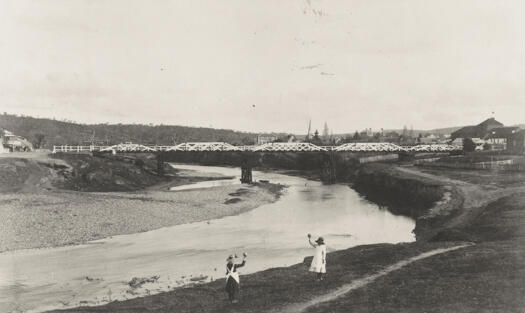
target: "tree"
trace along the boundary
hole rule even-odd
[[[314,133],[313,139],[318,140],[320,139],[318,130],[316,129]]]
[[[475,151],[476,145],[471,138],[464,138],[463,141],[463,151],[467,152],[471,152]]]
[[[314,134],[311,140],[311,143],[315,145],[321,145],[322,143],[322,141],[319,135],[319,134],[318,130],[315,130]]]
[[[354,136],[353,134],[353,139],[355,140],[359,140],[361,139],[360,135],[358,131],[355,131]]]
[[[35,139],[35,143],[34,145],[36,149],[42,149],[45,143],[45,135],[41,133],[38,133],[34,135]]]
[[[402,135],[405,139],[408,135],[408,130],[406,125],[404,125],[402,133]]]

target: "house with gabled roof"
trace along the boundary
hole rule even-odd
[[[483,138],[487,135],[489,131],[495,128],[499,128],[505,126],[494,118],[490,118],[477,125],[473,126],[467,126],[463,127],[456,131],[451,134],[451,139],[452,141],[458,138],[464,139],[467,138]]]

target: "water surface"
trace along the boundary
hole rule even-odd
[[[329,250],[345,249],[359,244],[409,242],[415,240],[412,231],[415,225],[412,219],[394,215],[361,197],[345,184],[326,185],[299,177],[254,171],[253,178],[289,185],[279,201],[261,206],[247,213],[213,220],[175,226],[136,234],[116,236],[82,245],[66,247],[24,250],[0,253],[0,311],[38,311],[82,305],[94,305],[166,291],[199,280],[201,276],[206,281],[224,277],[225,259],[229,254],[247,252],[249,256],[247,265],[240,273],[245,274],[273,267],[290,265],[300,262],[313,252],[307,242],[306,233],[324,237]],[[212,188],[218,184],[239,184],[240,169],[235,168],[175,165],[182,169],[218,173],[237,178],[220,181],[207,181],[175,188],[172,192],[184,192],[183,189]],[[135,289],[127,284],[134,277],[146,277],[159,276],[157,281]]]

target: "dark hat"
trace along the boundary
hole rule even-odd
[[[235,257],[233,254],[229,256],[226,260],[227,261],[233,260]]]
[[[323,237],[320,237],[315,241],[319,244],[324,244],[324,240]]]

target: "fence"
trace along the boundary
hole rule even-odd
[[[525,164],[522,159],[521,162],[517,161],[514,159],[510,159],[508,160],[503,160],[487,162],[470,163],[460,162],[441,162],[434,160],[434,162],[430,161],[425,162],[422,160],[417,160],[415,164],[424,166],[433,167],[439,167],[461,169],[491,170],[500,171],[525,171]]]
[[[85,152],[99,151],[107,147],[105,146],[79,146],[64,145],[60,146],[53,146],[53,153],[66,152],[74,152],[78,153]]]

